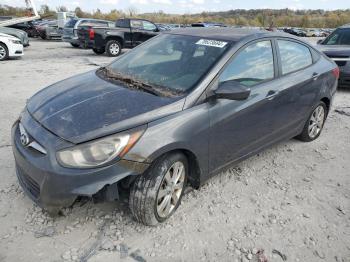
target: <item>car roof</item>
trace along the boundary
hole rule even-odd
[[[222,40],[226,41],[237,42],[247,37],[257,38],[268,37],[286,37],[299,40],[300,42],[300,39],[289,34],[278,32],[272,32],[264,30],[254,29],[239,28],[221,27],[201,27],[203,28],[196,27],[191,28],[175,29],[164,33],[168,34],[185,35],[190,36],[194,36],[206,38],[211,38],[217,40]]]
[[[0,33],[0,37],[4,37],[14,39],[18,39],[18,38],[11,35],[6,34],[2,33]]]

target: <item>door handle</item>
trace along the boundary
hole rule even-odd
[[[274,90],[270,90],[267,95],[266,98],[266,99],[271,100],[275,98],[279,92]]]
[[[313,80],[317,80],[320,75],[321,74],[319,74],[315,72],[312,74],[312,76]]]

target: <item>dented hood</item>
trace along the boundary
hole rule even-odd
[[[53,133],[62,138],[73,143],[79,143],[132,128],[149,122],[156,119],[182,110],[184,99],[177,97],[163,97],[144,92],[141,90],[134,90],[108,82],[96,76],[95,71],[91,71],[62,81],[52,85],[42,90],[33,96],[27,103],[27,108],[32,117],[37,120],[40,124]]]

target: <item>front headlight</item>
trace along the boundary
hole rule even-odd
[[[133,132],[127,133],[118,134],[99,139],[59,151],[56,154],[58,162],[63,166],[71,168],[92,168],[105,165],[114,160],[120,158],[125,155],[138,140],[143,134],[144,130],[138,130]]]
[[[21,41],[20,40],[8,39],[9,41],[15,44],[21,44]]]

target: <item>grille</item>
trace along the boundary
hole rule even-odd
[[[17,174],[19,181],[22,186],[34,199],[38,199],[40,195],[40,188],[38,184],[29,176],[18,166],[17,167]]]

